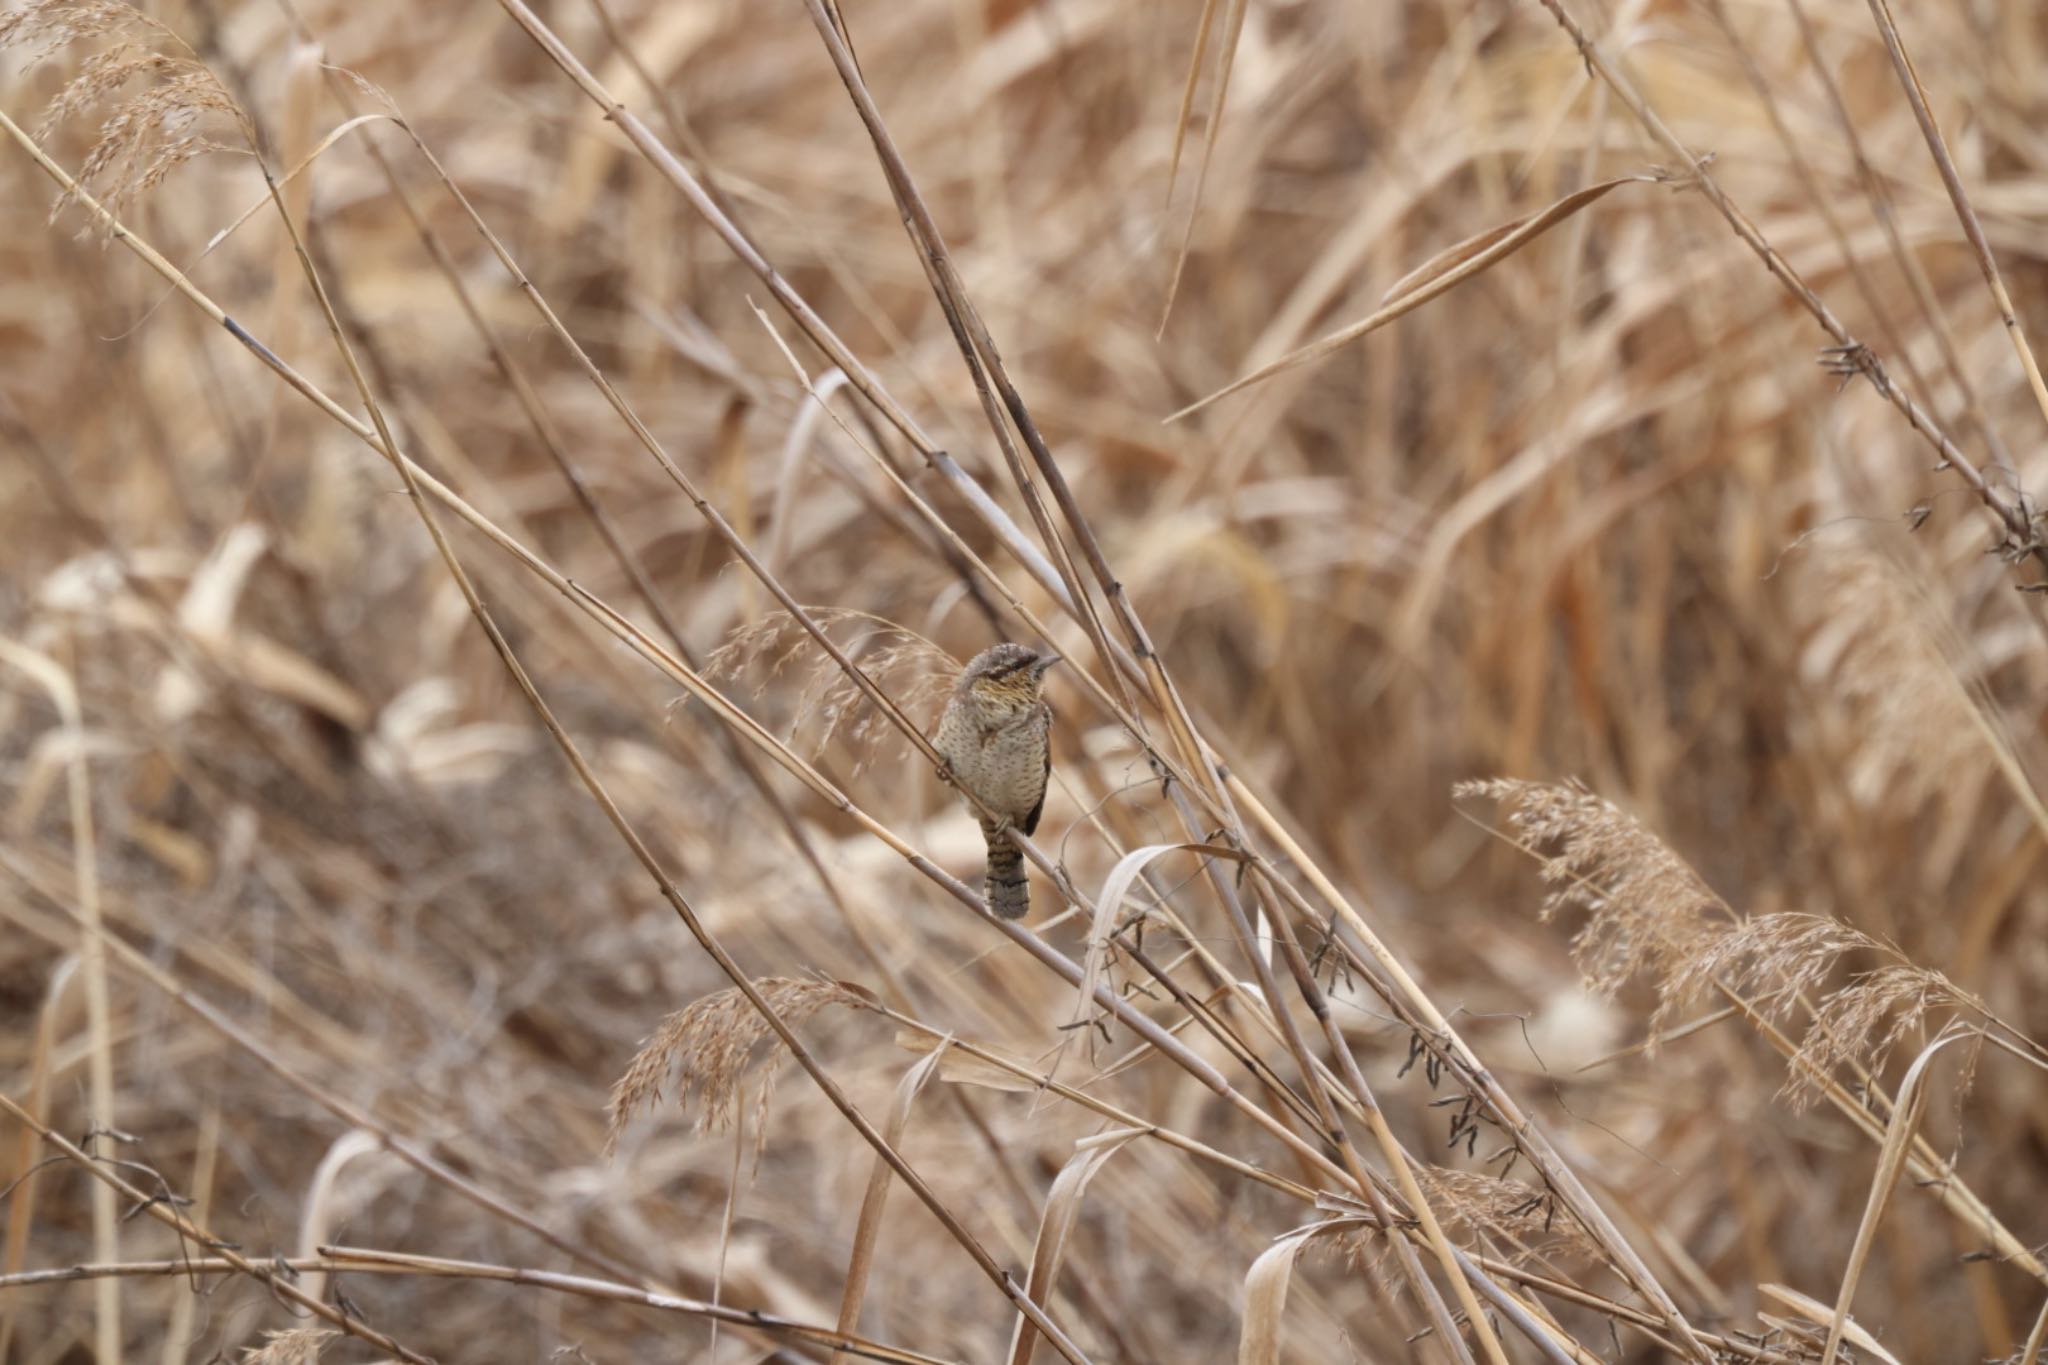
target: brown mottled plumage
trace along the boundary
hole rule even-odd
[[[947,762],[947,777],[987,810],[979,812],[988,850],[985,894],[990,912],[1004,918],[1020,918],[1030,906],[1022,855],[1006,833],[1014,825],[1028,835],[1035,831],[1042,813],[1050,766],[1049,731],[1053,713],[1043,697],[1044,675],[1060,656],[1005,642],[979,653],[963,670],[933,736],[933,745]]]

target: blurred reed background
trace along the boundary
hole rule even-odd
[[[2048,1292],[2048,931],[2041,800],[2043,391],[2023,352],[2048,315],[2048,94],[2036,6],[1831,0],[1181,0],[371,2],[16,0],[0,21],[0,1029],[1,1357],[11,1361],[820,1359],[1571,1362],[2037,1359]],[[1055,768],[1027,932],[1006,934],[974,911],[981,836],[919,746],[955,660],[1038,626],[1057,649]],[[1169,424],[1162,420],[1321,336],[1401,314]],[[588,772],[568,761],[506,662],[520,665]]]

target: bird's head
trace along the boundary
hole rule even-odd
[[[1006,642],[990,647],[974,657],[963,671],[959,687],[986,704],[1017,710],[1034,704],[1041,698],[1046,672],[1061,659],[1057,653],[1036,650],[1024,645]]]

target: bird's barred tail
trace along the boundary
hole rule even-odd
[[[988,907],[993,914],[1004,919],[1022,918],[1029,910],[1029,896],[1022,853],[1006,833],[990,830],[985,824],[984,831],[988,840],[988,853],[985,892]]]

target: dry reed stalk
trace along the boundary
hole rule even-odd
[[[2029,511],[1985,479],[1928,412],[1892,382],[1880,359],[1844,327],[1833,312],[1732,202],[1706,167],[1675,135],[1605,55],[1560,0],[1542,0],[1572,40],[1590,68],[1608,83],[1654,139],[1674,155],[1742,242],[1753,251],[1790,294],[1803,305],[1833,340],[1838,369],[1846,376],[1862,375],[1941,456],[1941,467],[1955,469],[2003,529],[2002,543],[2010,547],[2015,560],[2029,556],[2048,566],[2048,549],[2038,540]]]
[[[790,1024],[707,930],[639,834],[634,829],[540,693],[483,602],[428,503],[420,479],[403,455],[333,310],[319,275],[266,167],[266,183],[278,205],[279,219],[293,238],[301,266],[322,306],[333,340],[374,423],[378,446],[405,481],[406,489],[443,562],[495,652],[588,791],[692,935],[733,982],[759,1021],[765,1024],[865,1141],[896,1171],[996,1285],[1008,1295],[1066,1358],[1079,1364],[1085,1359],[1037,1305],[1021,1297],[982,1247],[929,1187],[881,1137],[809,1051],[798,1041]],[[725,522],[694,491],[691,499],[723,529]],[[802,620],[804,613],[785,592],[779,594],[787,608]],[[815,627],[813,633],[829,651],[835,648]],[[687,490],[690,484],[671,465],[670,471]],[[734,548],[753,562],[744,545],[734,540]],[[858,679],[865,677],[847,663],[846,669]],[[864,689],[880,698],[870,682]]]
[[[296,1276],[245,1258],[189,1219],[173,1210],[162,1193],[143,1190],[109,1170],[108,1165],[47,1127],[5,1095],[0,1095],[0,1107],[51,1145],[66,1159],[90,1173],[99,1184],[125,1195],[152,1218],[175,1230],[182,1242],[222,1253],[222,1259],[236,1271],[267,1286],[270,1290],[342,1329],[414,1365],[428,1365],[427,1359],[348,1312],[333,1308],[303,1292],[292,1281]]]
[[[110,998],[102,937],[98,840],[95,830],[82,710],[75,684],[56,660],[10,639],[0,638],[0,661],[29,676],[47,693],[60,717],[69,754],[65,770],[74,889],[80,911],[81,938],[75,952],[85,998],[90,1047],[89,1139],[114,1139],[121,1131],[116,1110]],[[120,1299],[110,1286],[95,1287],[95,1349],[98,1360],[116,1365],[125,1357]],[[101,1184],[91,1189],[94,1253],[106,1262],[121,1259],[113,1186]],[[10,1258],[26,1245],[26,1228],[9,1227]],[[10,40],[7,30],[0,27],[0,48]],[[41,1119],[24,1113],[25,1122],[33,1128]],[[23,1175],[32,1168],[23,1161]]]
[[[935,1358],[841,1332],[785,1320],[755,1310],[697,1302],[676,1295],[543,1270],[405,1254],[371,1248],[326,1245],[318,1255],[274,1260],[277,1266],[290,1271],[509,1282],[545,1288],[558,1293],[620,1303],[635,1303],[664,1312],[698,1317],[830,1347],[857,1358],[911,1365],[943,1365]],[[233,1273],[234,1261],[219,1257],[186,1257],[173,1260],[80,1265],[0,1277],[0,1287],[16,1288],[38,1284]],[[321,1347],[338,1334],[320,1327],[268,1333],[265,1349],[300,1352]],[[287,1363],[300,1357],[281,1354],[274,1359]]]

